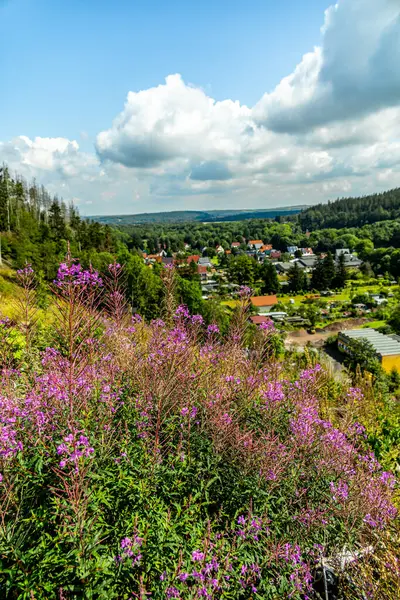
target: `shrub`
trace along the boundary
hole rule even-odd
[[[275,330],[269,322],[247,337],[248,291],[242,293],[241,306],[225,339],[214,324],[205,326],[201,317],[173,304],[173,271],[166,271],[165,317],[146,324],[139,316],[127,317],[125,304],[117,283],[120,265],[110,265],[110,275],[104,283],[96,274],[68,261],[61,265],[55,287],[57,306],[53,345],[38,356],[33,344],[20,365],[4,366],[0,386],[1,418],[0,432],[1,496],[0,547],[1,558],[0,585],[3,598],[119,598],[229,598],[314,598],[312,570],[322,557],[373,547],[376,554],[364,557],[366,568],[379,558],[378,549],[391,534],[396,511],[392,503],[394,477],[383,470],[367,446],[363,427],[351,419],[353,405],[362,401],[359,389],[343,390],[340,415],[329,421],[326,402],[332,382],[318,364],[299,371],[275,359]],[[384,598],[398,598],[396,555],[389,555],[395,570],[385,578],[384,587],[371,565],[371,575],[361,577],[357,590],[346,591],[346,598],[360,598],[362,593]],[[101,289],[109,290],[107,297],[100,298]],[[96,310],[101,300],[103,312]]]

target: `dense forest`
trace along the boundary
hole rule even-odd
[[[2,260],[11,260],[18,268],[27,262],[40,269],[44,278],[50,280],[55,278],[58,263],[66,253],[67,242],[71,243],[71,252],[78,255],[88,264],[98,252],[114,252],[116,248],[115,244],[116,234],[109,226],[104,226],[94,221],[90,222],[81,219],[73,204],[67,204],[56,196],[51,196],[45,188],[34,181],[28,184],[21,176],[11,177],[7,169],[4,165],[0,170],[0,223]]]
[[[397,219],[400,215],[400,188],[396,188],[383,193],[370,195],[358,198],[347,198],[339,199],[335,201],[310,207],[300,213],[298,218],[303,230],[310,230],[326,228],[358,227],[380,221],[392,220]]]

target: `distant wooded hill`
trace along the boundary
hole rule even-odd
[[[177,222],[218,222],[265,218],[272,219],[278,216],[289,216],[298,214],[305,206],[295,206],[290,207],[266,209],[244,210],[224,210],[202,211],[178,211],[136,214],[128,215],[93,216],[89,218],[102,223],[113,225],[130,225],[137,224]]]
[[[299,214],[298,218],[303,230],[313,230],[329,228],[337,228],[360,227],[367,224],[383,221],[398,219],[400,216],[400,188],[396,188],[382,193],[361,197],[352,197],[340,199],[326,204],[320,204],[306,208]]]
[[[314,231],[319,229],[359,227],[381,221],[394,220],[400,218],[400,187],[384,192],[361,197],[350,197],[312,206],[298,206],[279,208],[247,210],[179,211],[121,215],[97,216],[87,217],[100,223],[117,226],[124,225],[136,225],[156,223],[202,222],[207,223],[237,221],[252,219],[273,219],[277,217],[293,217],[289,220],[298,220],[303,231]]]

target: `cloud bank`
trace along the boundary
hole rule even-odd
[[[34,176],[64,197],[76,199],[82,206],[93,201],[93,212],[104,213],[205,207],[252,207],[285,204],[311,203],[344,194],[361,194],[400,185],[400,3],[396,0],[341,0],[326,10],[322,33],[322,45],[304,56],[293,72],[251,107],[232,100],[216,101],[202,89],[186,83],[179,74],[168,75],[162,84],[145,90],[129,92],[124,107],[107,129],[98,133],[94,153],[82,152],[77,141],[62,138],[28,138],[22,135],[0,145],[0,158],[28,177]]]

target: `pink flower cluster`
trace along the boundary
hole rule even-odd
[[[69,283],[79,286],[102,286],[103,282],[97,271],[84,270],[80,264],[73,264],[61,263],[58,270],[56,278],[54,282],[58,287],[62,287]]]
[[[69,464],[74,466],[75,470],[79,470],[79,462],[81,459],[89,457],[94,454],[94,449],[90,444],[88,437],[82,434],[78,437],[71,433],[64,437],[64,441],[57,448],[57,454],[62,457],[62,459],[59,464],[60,468],[64,469]]]

